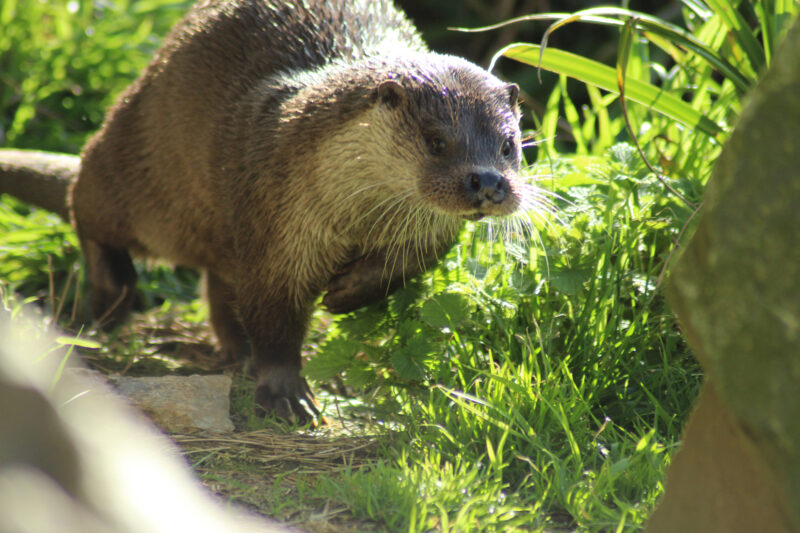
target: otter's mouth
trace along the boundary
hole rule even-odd
[[[463,218],[470,221],[477,221],[483,219],[486,215],[486,214],[479,212],[477,213],[470,214],[464,215],[462,215]]]

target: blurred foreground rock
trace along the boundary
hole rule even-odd
[[[682,449],[676,455],[668,473],[665,497],[646,527],[646,532],[800,532],[800,25],[795,22],[770,69],[752,96],[721,156],[708,187],[697,232],[672,273],[670,298],[690,343],[708,376],[687,428]]]
[[[115,533],[234,532],[241,533],[286,531],[261,519],[227,509],[204,490],[192,476],[177,449],[131,408],[125,405],[101,384],[58,369],[64,357],[63,350],[52,351],[53,344],[42,332],[22,326],[28,322],[20,317],[9,323],[7,314],[0,306],[0,533]]]

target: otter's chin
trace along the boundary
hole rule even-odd
[[[486,215],[486,214],[479,212],[478,213],[466,214],[462,215],[462,217],[466,220],[473,221],[477,221],[483,219]]]

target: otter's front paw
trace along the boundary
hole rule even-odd
[[[255,393],[256,414],[260,416],[267,415],[302,425],[313,421],[315,416],[319,416],[319,411],[316,406],[312,392],[307,382],[299,373],[299,369],[287,367],[273,367],[275,368],[260,370]]]
[[[370,257],[357,260],[347,265],[333,276],[326,288],[326,293],[322,300],[323,305],[332,313],[346,313],[373,303],[386,297],[392,290],[388,287],[384,276],[386,268],[383,261]]]

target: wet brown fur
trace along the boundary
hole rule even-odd
[[[102,127],[82,152],[80,173],[71,191],[70,209],[87,259],[94,317],[123,318],[133,302],[136,277],[129,253],[166,258],[179,264],[206,269],[212,323],[224,351],[231,357],[251,351],[257,380],[256,399],[263,408],[279,416],[307,419],[301,400],[313,411],[306,382],[300,377],[300,350],[314,300],[327,288],[323,303],[336,312],[348,311],[385,296],[409,277],[432,265],[454,240],[464,217],[511,214],[521,202],[517,184],[520,150],[516,89],[464,60],[428,52],[410,22],[388,2],[239,0],[200,2],[174,29],[142,76],[121,95]],[[511,189],[501,202],[479,202],[465,192],[465,176],[491,170],[507,179]],[[505,139],[513,141],[513,154],[502,154]],[[445,141],[438,151],[430,148],[434,139]]]

